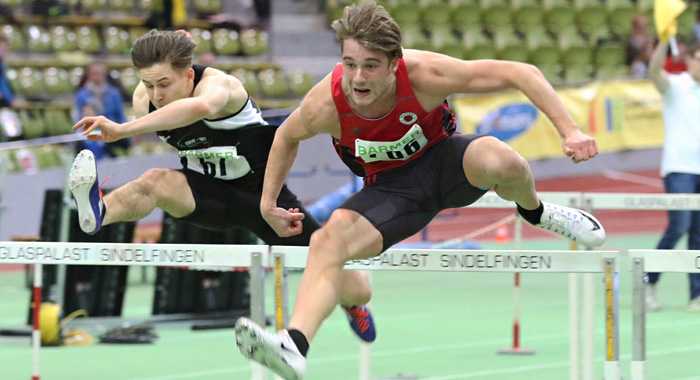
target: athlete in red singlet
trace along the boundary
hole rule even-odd
[[[281,237],[300,233],[303,214],[277,207],[275,200],[294,161],[300,142],[319,133],[331,134],[342,159],[357,174],[365,177],[365,187],[335,210],[327,224],[312,235],[307,266],[298,290],[294,311],[288,329],[272,335],[246,318],[239,319],[236,328],[237,343],[244,356],[264,364],[286,380],[302,379],[306,371],[306,353],[319,327],[340,300],[339,288],[346,290],[351,286],[341,281],[341,274],[346,261],[373,258],[394,244],[420,231],[443,209],[469,205],[491,188],[503,199],[514,201],[521,216],[535,226],[556,231],[570,240],[592,247],[604,243],[605,232],[597,220],[585,212],[540,201],[537,196],[531,171],[526,161],[503,142],[489,136],[461,135],[455,132],[453,116],[444,102],[451,94],[498,91],[512,87],[522,91],[552,122],[562,139],[564,153],[578,163],[598,155],[595,141],[581,132],[564,107],[551,86],[536,67],[524,63],[490,60],[465,61],[432,52],[402,49],[400,28],[383,7],[365,0],[358,5],[346,7],[342,18],[331,24],[341,45],[342,63],[308,93],[301,105],[278,129],[269,157],[260,208],[262,216]],[[371,297],[370,283],[364,280],[353,284],[354,300],[366,303]]]

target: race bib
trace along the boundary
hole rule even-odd
[[[400,139],[392,142],[376,141],[368,141],[360,139],[355,139],[355,156],[361,158],[367,163],[378,161],[406,160],[426,146],[428,142],[423,133],[422,129],[418,124],[414,124],[412,128]]]
[[[183,164],[187,169],[224,180],[231,180],[239,178],[249,173],[251,169],[249,164],[244,156],[238,156],[236,147],[229,146],[223,147],[213,147],[205,149],[189,150],[185,150],[177,151],[180,157],[187,160]]]

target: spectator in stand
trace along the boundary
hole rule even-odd
[[[633,79],[644,79],[648,78],[648,68],[649,62],[653,53],[654,49],[653,41],[650,40],[646,46],[641,50],[637,54],[634,58],[630,65],[630,77]]]
[[[74,123],[86,116],[103,115],[108,119],[117,123],[122,123],[126,122],[123,99],[118,88],[108,83],[107,67],[103,61],[93,61],[88,66],[76,93],[73,111]],[[78,144],[78,150],[89,149],[95,155],[96,159],[100,159],[106,154],[111,157],[115,157],[130,147],[130,141],[126,139],[106,144],[101,141],[85,141]]]
[[[216,67],[216,55],[212,52],[202,52],[197,58],[197,64],[200,65],[210,67]]]
[[[627,55],[626,63],[631,66],[633,62],[641,57],[640,53],[642,53],[651,45],[653,50],[655,39],[648,31],[650,22],[648,16],[644,14],[637,14],[632,21],[632,33],[628,38],[626,47]],[[648,57],[646,61],[647,63],[649,58]]]
[[[5,107],[15,108],[16,104],[14,92],[10,85],[6,75],[6,68],[4,62],[10,51],[10,44],[8,39],[4,36],[0,36],[0,108]]]

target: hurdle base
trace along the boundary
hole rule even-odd
[[[518,348],[510,348],[506,349],[499,350],[496,352],[500,355],[533,355],[535,354],[535,350],[530,349]]]

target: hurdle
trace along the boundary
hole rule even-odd
[[[468,272],[585,273],[603,273],[605,277],[605,290],[606,300],[611,298],[614,292],[614,277],[618,270],[617,266],[619,251],[588,251],[572,255],[572,251],[533,251],[495,250],[491,251],[481,250],[428,250],[406,249],[390,249],[374,258],[350,261],[345,265],[344,269],[372,271],[378,270],[401,271]],[[618,343],[619,337],[614,330],[606,328],[606,360],[604,366],[605,380],[620,380]],[[286,268],[300,269],[306,267],[308,247],[271,246],[271,254],[276,258],[280,257]],[[605,313],[606,326],[615,326],[619,320],[618,302],[606,302]],[[371,380],[363,369],[360,373],[360,380]],[[367,366],[371,359],[360,357],[361,366]]]
[[[593,336],[595,308],[593,303],[594,297],[594,281],[591,273],[583,274],[583,289],[580,285],[581,279],[581,273],[569,273],[569,358],[570,380],[593,380],[594,342]],[[534,351],[520,348],[520,272],[514,272],[514,286],[512,348],[498,351],[500,353],[527,354],[534,353]],[[538,192],[538,197],[543,201],[575,208],[582,208],[585,204],[583,193],[571,192]],[[516,206],[514,202],[502,199],[494,192],[488,192],[477,201],[466,207],[471,208],[510,209],[514,210]],[[519,251],[522,241],[522,218],[516,216],[515,221],[514,248]],[[572,244],[571,251],[577,250],[577,246]]]
[[[633,313],[632,359],[630,363],[631,380],[646,380],[646,315],[645,292],[645,271],[657,272],[700,273],[700,251],[680,250],[630,250],[629,254],[632,261],[633,285],[632,305]]]
[[[40,351],[41,341],[39,321],[39,314],[41,302],[42,265],[124,265],[182,267],[216,270],[236,268],[249,268],[250,274],[251,319],[262,326],[266,324],[265,305],[265,268],[270,267],[268,251],[269,247],[265,245],[238,245],[234,246],[220,245],[157,244],[98,243],[13,242],[0,242],[0,264],[35,264],[34,293],[34,329],[32,334],[33,357],[32,362],[32,380],[40,380]],[[252,380],[262,380],[266,378],[266,370],[256,362],[251,362]]]

